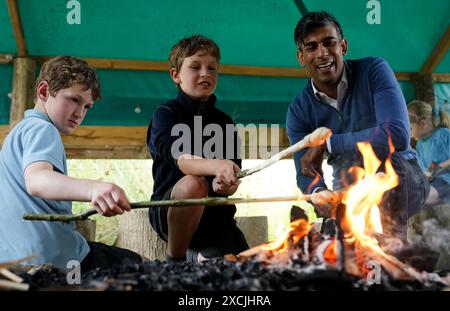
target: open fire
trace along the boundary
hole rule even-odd
[[[269,265],[286,266],[300,265],[302,267],[313,266],[319,269],[335,269],[347,275],[366,279],[375,266],[387,273],[390,278],[397,280],[407,280],[425,282],[430,278],[426,272],[419,272],[410,266],[402,262],[388,252],[402,247],[403,243],[399,240],[383,233],[379,204],[381,203],[384,193],[398,185],[398,177],[395,172],[389,156],[384,165],[384,172],[377,172],[380,168],[382,163],[376,156],[369,143],[359,143],[358,147],[363,157],[364,168],[354,166],[349,171],[355,181],[344,190],[336,193],[339,202],[332,211],[331,217],[324,220],[319,230],[314,224],[309,224],[307,219],[300,219],[293,221],[290,225],[275,241],[255,247],[241,253],[237,256],[227,256],[227,260],[245,262],[249,259]],[[390,153],[395,150],[390,142]]]
[[[413,249],[403,245],[401,241],[383,233],[380,210],[378,207],[385,192],[397,186],[398,179],[389,159],[384,164],[384,173],[377,172],[382,164],[376,157],[370,145],[364,143],[357,145],[363,157],[364,168],[352,167],[349,172],[356,181],[335,193],[337,203],[329,218],[324,219],[321,226],[309,223],[307,216],[296,220],[273,242],[260,245],[236,255],[227,255],[223,258],[215,258],[199,264],[152,261],[140,264],[128,263],[109,269],[94,269],[82,275],[82,286],[67,285],[67,274],[51,266],[34,267],[30,270],[17,268],[12,271],[27,285],[23,289],[37,289],[142,290],[181,290],[185,291],[208,290],[283,290],[370,290],[374,289],[401,290],[441,290],[450,286],[450,275],[440,277],[437,273],[419,272],[405,262],[412,263],[408,258],[408,252],[419,253],[421,257],[426,257],[428,252],[423,249]],[[20,285],[2,282],[10,289],[19,289]],[[373,288],[374,284],[381,286]]]

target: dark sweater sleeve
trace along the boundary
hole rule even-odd
[[[158,156],[162,159],[169,161],[174,161],[176,165],[176,159],[173,154],[173,149],[174,143],[179,137],[172,135],[172,130],[176,122],[175,114],[171,109],[165,106],[160,106],[153,114],[152,122],[150,130],[150,136],[148,142],[148,147],[153,157]]]
[[[374,146],[379,147],[388,148],[388,137],[390,136],[396,151],[403,151],[408,148],[410,139],[410,128],[406,104],[405,100],[394,74],[392,70],[384,60],[380,58],[376,58],[372,64],[369,73],[369,87],[373,97],[376,126],[359,131],[335,134],[330,138],[331,150],[333,155],[354,151],[357,142],[368,141]]]
[[[291,104],[288,109],[286,120],[287,134],[291,145],[295,144],[313,131],[314,130],[307,127],[308,121],[303,119],[307,114],[301,111],[299,99],[298,96]],[[305,149],[293,154],[294,165],[295,163],[297,186],[304,194],[309,194],[319,187],[322,188],[327,189],[323,176],[316,182],[311,178],[302,175],[302,169],[300,160],[307,150]]]

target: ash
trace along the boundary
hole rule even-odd
[[[383,277],[381,284],[370,285],[364,280],[359,279],[322,265],[302,265],[294,263],[288,267],[278,266],[267,266],[251,260],[243,263],[229,261],[222,258],[216,258],[201,264],[164,262],[155,261],[139,264],[124,263],[116,266],[111,269],[97,269],[89,271],[82,276],[81,285],[68,285],[65,273],[51,266],[47,266],[36,269],[33,274],[24,271],[20,274],[30,286],[30,290],[81,290],[160,291],[301,291],[353,291],[406,290],[440,290],[444,287],[441,283],[423,284],[417,281],[409,282],[392,280],[387,276]]]

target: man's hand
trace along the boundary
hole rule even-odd
[[[318,217],[328,217],[332,216],[332,212],[336,207],[339,202],[339,196],[333,192],[328,190],[324,190],[319,192],[313,193],[311,196],[311,200],[314,206],[315,211]]]
[[[324,158],[325,148],[325,144],[315,147],[308,148],[308,149],[301,159],[302,175],[307,177],[314,178],[318,175],[323,176],[322,165]]]
[[[123,189],[116,185],[111,183],[101,182],[97,182],[91,191],[91,203],[98,213],[104,216],[113,216],[117,214],[122,214],[126,211],[130,210],[129,202]]]

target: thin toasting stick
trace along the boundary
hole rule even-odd
[[[276,197],[254,198],[232,198],[212,197],[192,199],[165,200],[130,203],[131,209],[146,208],[151,208],[165,206],[169,207],[186,206],[196,206],[200,205],[209,206],[225,205],[245,203],[277,202],[282,202],[304,200],[310,200],[310,195],[303,195],[299,196]],[[88,211],[78,214],[73,215],[71,214],[23,214],[23,220],[57,221],[67,222],[72,221],[84,220],[98,212],[94,209],[89,209]]]
[[[310,134],[307,135],[301,140],[295,144],[285,149],[266,160],[260,164],[250,169],[244,170],[236,173],[236,178],[242,178],[248,176],[265,168],[277,162],[283,158],[290,155],[303,149],[312,147],[316,147],[323,144],[332,134],[331,130],[325,127],[318,128]]]

